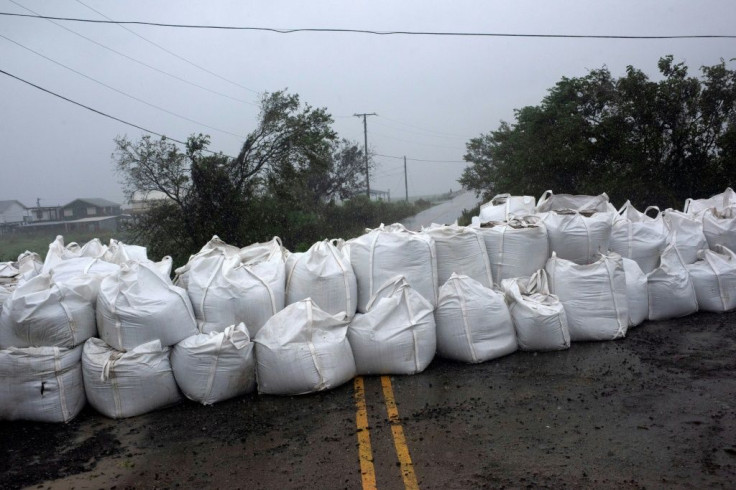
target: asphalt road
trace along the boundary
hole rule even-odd
[[[411,230],[418,231],[423,227],[429,226],[433,223],[442,224],[452,224],[461,216],[464,209],[471,209],[482,201],[476,196],[474,191],[465,191],[458,194],[452,199],[427,209],[410,218],[403,220],[402,224]]]
[[[0,488],[208,488],[360,488],[375,481],[376,488],[490,488],[511,487],[678,488],[732,487],[736,472],[736,312],[722,315],[698,314],[683,319],[642,324],[619,342],[574,343],[571,350],[551,353],[517,353],[485,364],[467,365],[436,359],[425,372],[415,376],[371,377],[349,383],[329,392],[299,397],[249,396],[207,407],[188,402],[143,416],[114,422],[88,409],[67,425],[0,422]]]

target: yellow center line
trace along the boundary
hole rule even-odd
[[[359,445],[359,457],[361,470],[362,486],[364,490],[376,490],[376,482],[368,420],[365,396],[364,381],[361,376],[357,376],[354,380],[354,389],[356,405],[356,418],[357,434]]]
[[[385,402],[393,436],[396,452],[400,463],[405,489],[410,490],[418,490],[418,484],[402,427],[400,421],[398,410],[396,404],[391,382],[389,376],[382,376],[381,381]]]

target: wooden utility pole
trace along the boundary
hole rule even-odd
[[[407,203],[408,201],[408,188],[407,169],[406,156],[403,157],[404,161],[404,167],[405,187],[405,197]]]
[[[355,117],[363,117],[364,133],[364,155],[365,163],[367,195],[370,201],[370,193],[369,170],[368,158],[367,129],[367,116],[376,116],[376,113],[363,113],[359,114],[354,114]]]

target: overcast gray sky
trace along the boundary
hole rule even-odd
[[[736,40],[624,40],[379,36],[361,34],[311,33],[280,34],[261,32],[180,29],[128,25],[128,29],[232,82],[225,81],[174,57],[116,25],[96,25],[42,20],[0,16],[0,34],[94,79],[182,117],[147,106],[70,71],[0,37],[0,68],[91,107],[178,139],[200,132],[212,135],[212,150],[236,155],[244,136],[256,123],[259,93],[287,88],[312,105],[328,108],[340,136],[363,143],[362,123],[353,113],[376,112],[368,121],[369,145],[377,154],[428,160],[461,161],[467,139],[497,128],[500,120],[513,120],[513,109],[539,102],[549,88],[563,76],[580,76],[605,64],[618,77],[631,64],[655,78],[658,57],[671,53],[692,70],[736,57]],[[736,35],[736,2],[730,1],[446,1],[230,1],[186,2],[180,1],[0,0],[0,12],[29,13],[24,7],[43,15],[103,19],[86,5],[115,20],[291,28],[347,28],[381,30],[461,31],[548,34],[669,35],[701,34]],[[122,202],[122,192],[110,158],[117,134],[137,139],[144,133],[72,105],[0,74],[0,199],[17,199],[30,207],[40,197],[44,205],[63,204],[77,197],[102,197]],[[409,195],[433,194],[457,188],[464,163],[432,163],[409,161]],[[376,157],[377,167],[370,186],[404,197],[403,164],[400,159]],[[198,88],[134,62],[129,57],[208,89]],[[76,35],[71,30],[123,54],[126,58]]]

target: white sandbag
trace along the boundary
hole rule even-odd
[[[736,205],[736,194],[730,186],[723,192],[706,199],[692,199],[690,198],[685,201],[684,213],[696,216],[701,216],[707,209],[714,209],[719,212]]]
[[[22,420],[38,422],[69,422],[81,411],[86,402],[82,373],[81,357],[83,348],[81,345],[71,349],[56,347],[46,347],[10,348],[6,350],[0,350],[0,420]]]
[[[447,225],[432,224],[431,226],[422,229],[423,233],[429,236],[434,240],[437,259],[437,270],[439,285],[443,284],[455,273],[469,276],[489,288],[493,286],[493,281],[490,262],[483,237],[475,228],[453,225]]]
[[[607,212],[611,211],[607,194],[603,193],[596,196],[586,195],[554,194],[552,190],[548,190],[543,193],[538,202],[536,208],[536,213],[542,213],[552,211],[572,210],[580,212],[590,213],[597,212]]]
[[[19,255],[17,260],[19,275],[19,282],[23,282],[41,274],[43,267],[43,262],[38,254],[34,252],[26,251]]]
[[[699,253],[699,260],[692,264],[686,266],[694,286],[699,310],[715,312],[723,312],[733,310],[736,306],[736,254],[729,249],[720,245],[716,245],[714,250],[704,250]]]
[[[58,284],[49,274],[41,274],[19,285],[5,302],[0,315],[0,348],[54,346],[70,348],[82,344],[89,338],[97,334],[95,319],[94,300],[95,290],[93,284],[87,280],[72,280]]]
[[[79,252],[79,257],[84,257],[96,259],[102,259],[107,251],[108,247],[101,242],[99,238],[94,238],[84,244],[81,248]]]
[[[581,265],[589,264],[596,261],[599,253],[606,253],[609,249],[609,244],[614,214],[607,212],[598,212],[591,214],[568,210],[552,211],[542,215],[542,220],[546,227],[548,236],[550,253],[555,252],[559,258],[572,261]]]
[[[500,284],[503,279],[518,277],[529,277],[536,271],[544,267],[549,256],[549,246],[546,228],[539,217],[530,216],[522,218],[513,218],[505,222],[495,222],[483,223],[478,230],[483,237],[491,268],[493,280],[496,284]]]
[[[345,247],[350,259],[357,280],[358,292],[358,312],[365,312],[367,304],[380,286],[396,275],[403,275],[412,287],[434,306],[437,304],[438,280],[436,250],[434,240],[426,234],[409,231],[402,225],[397,223],[392,225],[383,226],[372,230],[368,230],[366,234],[346,242]]]
[[[227,326],[243,322],[247,325],[250,335],[254,337],[267,320],[283,308],[285,301],[285,264],[280,242],[268,242],[271,245],[257,244],[241,249],[235,255],[220,247],[211,247],[191,258],[185,274],[188,294],[194,309],[200,331],[204,333],[224,330]]]
[[[81,248],[75,241],[66,246],[62,235],[58,235],[53,242],[49,244],[48,251],[43,264],[42,273],[48,274],[52,267],[62,261],[71,258],[79,257],[81,254]]]
[[[710,209],[703,213],[702,217],[703,223],[703,231],[710,249],[714,250],[718,244],[732,250],[736,250],[736,207],[731,207],[720,211]]]
[[[682,259],[675,245],[672,243],[665,248],[662,254],[659,267],[647,275],[649,302],[649,320],[657,320],[680,317],[695,313],[698,309],[697,298],[693,283]]]
[[[315,243],[306,253],[295,253],[288,256],[286,264],[287,275],[286,284],[286,304],[291,304],[309,297],[323,310],[333,315],[343,312],[348,319],[353,317],[357,308],[357,281],[348,255],[342,249],[338,249],[330,240]]]
[[[250,340],[247,328],[242,324],[228,326],[224,331],[193,335],[175,345],[171,352],[170,361],[177,384],[187,398],[205,405],[209,405],[254,391],[256,386],[255,375],[255,358],[254,345]]]
[[[5,301],[10,297],[15,288],[15,285],[0,284],[0,314],[1,314]],[[0,339],[0,345],[2,345],[2,341]],[[3,334],[0,334],[0,338],[1,336]],[[2,325],[0,322],[0,326]]]
[[[112,348],[98,338],[91,338],[84,345],[82,357],[82,366],[86,395],[91,406],[100,413],[113,419],[124,418],[141,415],[177,403],[181,399],[171,367],[169,359],[169,348],[161,345],[160,341],[156,340],[140,345],[127,352],[120,352]]]
[[[471,363],[483,362],[509,354],[517,350],[516,334],[504,295],[486,287],[467,276],[453,274],[450,278],[440,289],[438,306],[434,313],[436,325],[438,354],[446,358]]]
[[[162,274],[158,268],[147,262],[130,261],[121,265],[118,273],[105,277],[101,282],[97,302],[96,315],[99,335],[104,341],[117,350],[125,351],[158,339],[165,346],[171,346],[188,337],[197,333],[196,321],[190,300],[185,290],[173,285],[167,275]]]
[[[479,217],[480,223],[484,223],[492,221],[505,221],[511,217],[516,216],[527,216],[535,213],[535,200],[533,196],[512,196],[507,193],[497,195],[488,202],[480,206]]]
[[[621,256],[614,253],[603,255],[596,262],[586,265],[579,265],[566,259],[561,259],[553,252],[545,268],[549,278],[550,291],[558,297],[565,309],[571,341],[592,341],[613,340],[625,337],[629,323],[626,281],[625,273]]]
[[[623,257],[623,265],[626,277],[626,294],[628,303],[629,323],[629,327],[637,326],[648,318],[649,310],[647,282],[647,277],[636,261]]]
[[[310,393],[334,388],[352,379],[356,374],[354,358],[347,338],[348,322],[342,318],[330,315],[319,308],[309,298],[290,305],[274,316],[263,326],[254,340],[256,346],[258,392],[264,394],[293,395]]]
[[[129,261],[148,262],[147,250],[146,247],[135,245],[129,245],[114,239],[110,239],[109,245],[103,254],[102,258],[109,262],[121,265]]]
[[[188,289],[188,278],[192,265],[196,264],[201,257],[211,257],[218,254],[212,251],[218,251],[220,254],[229,257],[236,255],[240,252],[240,248],[230,245],[223,241],[215,234],[210,240],[197,254],[191,255],[187,263],[183,266],[176,269],[175,272],[174,284],[185,289]]]
[[[378,374],[415,374],[424,370],[433,359],[436,348],[436,327],[432,305],[412,288],[403,276],[395,276],[382,285],[368,303],[366,314],[356,316],[348,330],[348,337],[353,351],[357,373],[361,375]]]
[[[623,257],[635,260],[645,274],[655,269],[659,263],[659,258],[667,243],[668,229],[658,208],[654,206],[649,207],[642,213],[637,210],[627,201],[614,218],[609,246],[610,250],[615,252]],[[657,210],[657,218],[652,218],[646,214],[651,209]]]
[[[0,262],[0,284],[17,281],[16,277],[19,275],[19,271],[12,262]]]
[[[55,282],[60,283],[65,283],[71,281],[83,281],[88,283],[93,290],[92,303],[95,304],[97,299],[101,282],[105,277],[118,273],[120,269],[118,265],[96,258],[80,256],[80,257],[64,260],[53,266],[49,272]]]
[[[547,273],[541,269],[528,278],[515,278],[503,280],[501,286],[504,291],[516,332],[519,349],[526,351],[541,351],[562,350],[570,347],[570,336],[565,311],[563,306],[557,297],[549,292]]]
[[[698,251],[708,248],[708,244],[704,234],[702,217],[697,217],[671,209],[668,209],[663,212],[664,219],[669,229],[668,243],[674,244],[684,264],[693,264],[697,259],[697,255]]]

